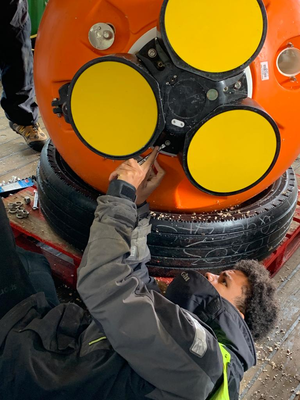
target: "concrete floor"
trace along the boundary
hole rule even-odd
[[[277,326],[265,341],[256,344],[258,355],[258,365],[250,370],[245,376],[241,389],[240,399],[247,400],[265,399],[288,400],[300,399],[300,248],[281,269],[274,278],[277,286],[281,307],[280,319]],[[28,148],[23,139],[9,128],[2,109],[0,109],[0,182],[9,180],[12,176],[24,178],[35,174],[36,168],[39,158],[39,154]],[[300,174],[300,159],[298,158],[294,164],[295,173]]]

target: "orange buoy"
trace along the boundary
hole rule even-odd
[[[199,212],[226,208],[244,202],[270,186],[289,167],[300,152],[300,138],[298,134],[300,94],[300,13],[298,1],[258,0],[231,0],[226,10],[222,0],[219,7],[210,1],[194,2],[175,0],[89,0],[89,6],[82,0],[51,0],[47,5],[38,33],[35,52],[35,86],[41,114],[52,141],[68,165],[86,182],[102,192],[106,191],[110,174],[120,162],[120,158],[147,152],[146,147],[167,141],[171,143],[169,150],[159,155],[159,161],[167,174],[160,187],[150,198],[151,208],[162,211]],[[123,54],[131,55],[132,63],[119,64]],[[61,112],[53,113],[52,102],[61,106]],[[201,15],[211,15],[210,19],[201,20]],[[224,33],[229,20],[232,28]],[[224,43],[218,48],[221,37]]]

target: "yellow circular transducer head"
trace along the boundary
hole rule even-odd
[[[178,0],[166,0],[162,9],[162,36],[172,56],[172,50],[185,63],[194,69],[214,74],[234,71],[239,68],[244,69],[256,57],[262,46],[266,36],[267,20],[265,9],[261,0],[232,0],[228,1],[222,0],[190,0],[186,1]]]
[[[87,64],[78,71],[71,84],[70,106],[71,122],[74,129],[81,140],[93,151],[109,158],[128,158],[143,151],[150,146],[158,134],[159,105],[153,87],[142,73],[131,63],[125,59],[115,57],[96,59]]]
[[[194,135],[187,146],[184,169],[193,184],[203,190],[216,195],[229,195],[245,191],[263,179],[272,168],[277,159],[280,148],[280,134],[275,122],[266,114],[248,109],[234,109],[217,114],[206,121]]]

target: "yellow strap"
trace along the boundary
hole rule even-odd
[[[227,367],[230,362],[231,358],[230,354],[226,349],[220,342],[219,345],[222,354],[223,362],[223,382],[222,384],[217,391],[210,400],[230,400],[228,386],[228,384]]]
[[[107,339],[108,338],[104,336],[102,337],[101,337],[97,339],[90,342],[89,341],[89,345],[92,345],[100,341]]]

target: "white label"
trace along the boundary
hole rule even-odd
[[[262,81],[269,80],[269,66],[267,61],[265,62],[261,62],[261,77]]]
[[[201,325],[198,321],[191,316],[190,315],[190,319],[195,329],[195,334],[194,341],[190,349],[193,353],[201,357],[203,357],[207,350],[207,346],[206,333],[205,329]]]

